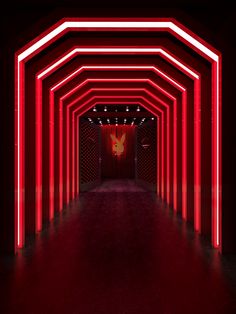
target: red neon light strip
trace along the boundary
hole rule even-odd
[[[69,117],[67,114],[66,118],[67,130],[66,129],[67,143],[67,150],[66,148],[67,154],[67,163],[66,161],[67,167],[66,171],[67,175],[67,179],[66,186],[67,186],[66,191],[66,200],[67,204],[69,204],[70,198],[70,181],[69,177],[70,165],[69,146],[70,148],[69,143],[70,143],[69,130]]]
[[[35,192],[36,196],[36,201],[35,208],[36,206],[35,224],[36,232],[40,231],[42,227],[42,145],[39,144],[42,143],[42,106],[39,106],[39,103],[41,103],[41,93],[36,93],[36,122],[35,143],[35,149],[36,153],[35,157],[36,169],[36,188]],[[36,80],[36,90],[41,90],[42,88],[42,81],[40,80]]]
[[[81,48],[74,46],[68,51],[60,57],[38,73],[37,77],[40,79],[49,75],[53,71],[57,70],[57,69],[65,64],[73,58],[79,54],[105,54],[109,53],[109,55],[114,54],[125,54],[129,53],[136,54],[145,54],[160,55],[164,59],[176,67],[181,71],[193,79],[199,79],[199,74],[188,65],[187,65],[180,59],[173,54],[172,54],[167,50],[162,47],[148,48],[147,47],[143,48],[112,48]],[[68,76],[68,80],[72,78],[80,72],[80,70],[84,70],[82,65],[81,69],[78,69]],[[101,66],[95,66],[97,71]],[[111,66],[105,66],[107,70]],[[62,81],[63,85],[67,79]],[[59,88],[56,85],[55,88]],[[86,69],[89,70],[89,67]]]
[[[185,221],[187,218],[187,94],[185,91],[183,94],[182,117],[182,217]]]
[[[194,151],[195,162],[194,169],[194,180],[195,178],[194,185],[195,183],[194,192],[194,227],[197,232],[201,232],[201,109],[200,98],[199,98],[201,86],[199,80],[195,80],[197,81],[194,81],[195,86],[194,91],[194,104],[195,102],[194,111]]]
[[[15,76],[16,80],[15,91],[17,100],[15,108],[15,119],[16,123],[15,132],[15,152],[16,156],[15,161],[15,167],[16,175],[15,173],[16,182],[15,180],[16,202],[16,207],[15,211],[17,219],[16,228],[17,239],[15,247],[22,248],[24,244],[25,232],[25,208],[24,204],[25,196],[24,192],[25,182],[24,171],[25,173],[25,163],[24,165],[25,153],[24,149],[25,145],[25,126],[24,119],[25,121],[24,112],[25,111],[24,104],[24,93],[25,87],[24,80],[25,70],[23,62],[18,62],[18,59],[16,59],[15,66]]]
[[[222,115],[221,109],[221,84],[220,80],[221,74],[221,57],[219,57],[218,63],[214,63],[212,67],[212,78],[213,76],[212,85],[213,96],[212,115],[212,171],[212,209],[213,207],[212,216],[212,241],[214,247],[220,247],[221,243],[221,228],[222,220],[221,216],[222,188],[221,184],[222,180],[222,166],[221,157],[222,135],[220,131],[222,127],[222,123],[221,119]]]
[[[166,126],[167,140],[167,144],[166,148],[167,152],[167,156],[170,156],[170,125],[170,121],[169,106],[167,109],[167,122]],[[166,175],[167,179],[166,187],[167,189],[166,193],[167,195],[167,203],[169,206],[170,202],[170,158],[168,158],[167,163],[166,169],[167,173]]]
[[[177,105],[175,100],[175,103],[173,107],[174,112],[173,114],[174,118],[173,125],[173,156],[174,154],[173,163],[173,207],[174,211],[177,211],[177,161],[178,157],[177,152]]]
[[[59,141],[59,179],[59,210],[61,211],[63,208],[63,157],[63,148],[62,143],[63,142]],[[60,100],[59,109],[59,136],[62,140],[63,136],[63,114],[62,107],[62,103]]]
[[[49,106],[49,219],[52,220],[54,216],[54,106]],[[50,98],[50,102],[52,102],[54,96],[52,92],[51,91],[49,96]],[[50,144],[53,143],[53,145]],[[53,116],[53,120],[52,118]]]
[[[160,176],[160,151],[161,148],[160,137],[161,139],[160,134],[160,126],[159,117],[157,117],[157,167],[156,172],[157,172],[156,176],[157,180],[157,194],[160,198],[161,195],[160,194],[161,189]]]
[[[72,199],[76,198],[75,197],[75,154],[74,143],[75,139],[74,132],[72,132]],[[75,122],[73,118],[72,123],[73,126]]]

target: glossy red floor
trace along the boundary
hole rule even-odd
[[[16,257],[3,260],[1,270],[1,313],[35,313],[46,314],[50,313],[101,314],[171,314],[236,313],[233,283],[227,273],[223,258],[195,235],[188,226],[172,215],[171,211],[161,205],[153,194],[135,186],[132,181],[110,181],[91,191],[81,195],[79,201],[75,202],[45,230],[36,240],[32,240],[24,250]]]

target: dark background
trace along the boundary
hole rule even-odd
[[[235,45],[236,33],[235,28],[236,12],[233,8],[233,2],[222,1],[219,3],[199,0],[189,1],[152,1],[145,0],[142,5],[135,1],[111,1],[106,3],[101,1],[94,2],[86,1],[63,1],[47,0],[23,1],[17,4],[9,1],[1,5],[0,15],[0,98],[1,112],[0,116],[1,140],[1,167],[0,171],[1,181],[0,210],[0,250],[10,251],[13,239],[7,237],[7,230],[14,228],[13,220],[14,198],[14,52],[23,46],[61,18],[66,17],[169,17],[175,18],[212,45],[222,53],[223,63],[222,72],[223,136],[222,141],[223,161],[223,239],[225,252],[236,252],[236,226],[235,183],[236,168],[235,139],[236,135],[235,128],[235,62],[236,52]],[[2,245],[8,243],[7,248]]]

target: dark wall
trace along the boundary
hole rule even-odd
[[[134,179],[135,167],[134,168],[135,146],[135,127],[128,125],[117,125],[119,126],[111,125],[106,125],[101,127],[102,141],[102,148],[101,152],[102,162],[102,179],[123,179],[125,178]],[[119,147],[122,151],[119,155]],[[123,141],[121,140],[123,135]],[[113,140],[111,137],[112,134]]]
[[[0,202],[0,250],[10,252],[14,251],[14,234],[8,230],[14,230],[14,52],[31,40],[61,18],[66,16],[91,17],[95,16],[104,17],[174,17],[212,45],[222,53],[223,62],[222,75],[223,90],[222,94],[223,128],[223,162],[222,186],[223,198],[223,252],[236,252],[236,231],[235,189],[236,168],[235,163],[236,158],[235,151],[235,116],[234,112],[235,108],[234,94],[235,84],[235,57],[236,53],[235,40],[235,20],[236,14],[232,3],[223,2],[219,4],[212,3],[201,0],[183,1],[145,1],[145,4],[131,3],[126,2],[112,3],[113,7],[101,2],[91,5],[87,1],[83,4],[78,1],[68,1],[42,0],[30,1],[22,0],[17,6],[7,2],[1,7],[0,30],[1,47],[0,52],[0,73],[1,91],[0,95],[1,111],[0,117],[1,154],[2,161],[0,170],[2,183]]]
[[[157,171],[157,162],[156,164],[157,156],[157,128],[156,121],[151,120],[141,126],[138,126],[137,129],[136,158],[137,162],[136,163],[136,179],[138,183],[142,184],[151,190],[156,191]]]
[[[100,151],[101,147],[100,140],[100,131],[98,126],[94,125],[83,119],[80,119],[80,129],[79,133],[80,141],[79,153],[80,165],[80,191],[82,192],[87,190],[95,186],[100,183]]]

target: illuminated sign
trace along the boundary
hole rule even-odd
[[[119,140],[115,135],[111,134],[110,135],[110,136],[112,140],[112,150],[114,155],[117,156],[121,156],[123,154],[124,150],[124,144],[126,136],[126,133],[124,133]]]

